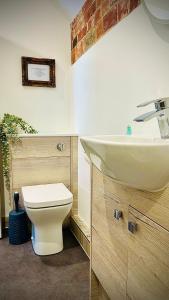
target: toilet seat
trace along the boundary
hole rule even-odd
[[[29,208],[43,208],[60,206],[65,205],[72,203],[73,199],[73,195],[72,194],[66,187],[63,183],[58,183],[56,184],[48,184],[42,185],[26,186],[22,187],[22,193],[25,206]]]

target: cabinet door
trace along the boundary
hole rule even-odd
[[[123,201],[124,200],[114,196],[111,188],[113,183],[112,183],[111,179],[105,180],[105,178],[98,170],[94,168],[93,173],[92,217],[92,256],[91,254],[92,268],[101,284],[107,293],[110,299],[121,300],[127,299],[126,298],[127,263],[127,215],[128,211],[126,206]],[[115,209],[117,212],[122,212],[122,216],[119,220],[114,217]]]
[[[128,237],[128,272],[127,291],[128,299],[133,300],[169,300],[169,232],[165,229],[142,214],[133,208],[129,206],[129,220],[134,224],[138,224],[136,229],[132,234],[129,230]]]

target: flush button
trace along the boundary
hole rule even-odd
[[[63,150],[64,152],[65,147],[66,146],[62,143],[58,143],[57,145],[57,149],[62,152]]]

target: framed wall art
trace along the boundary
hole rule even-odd
[[[21,59],[22,63],[22,85],[25,86],[46,87],[56,87],[55,78],[55,60],[53,59],[40,58],[26,57],[23,56]]]

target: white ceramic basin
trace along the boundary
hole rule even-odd
[[[94,165],[103,173],[109,176],[118,182],[135,188],[154,192],[165,188],[169,182],[169,140],[157,138],[146,138],[131,136],[94,136],[90,137],[82,137],[81,142],[86,153]]]

